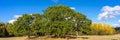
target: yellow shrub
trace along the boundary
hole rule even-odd
[[[95,24],[91,24],[92,33],[93,32],[97,32],[94,34],[98,33],[96,34],[114,34],[115,33],[115,29],[113,28],[108,24],[97,23]]]

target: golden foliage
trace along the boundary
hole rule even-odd
[[[115,33],[115,29],[113,28],[108,24],[97,23],[95,24],[91,24],[91,26],[92,32],[96,32],[93,34],[101,34],[99,35],[104,34],[109,34],[110,35]]]

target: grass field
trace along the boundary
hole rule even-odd
[[[76,39],[72,38],[51,38],[45,37],[41,37],[30,39],[28,39],[28,38],[24,36],[25,37],[10,37],[4,38],[0,38],[0,40],[120,40],[120,34],[115,34],[117,35],[95,35],[83,36],[78,36],[80,37]]]

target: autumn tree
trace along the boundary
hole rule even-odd
[[[114,34],[115,33],[115,29],[113,28],[108,24],[97,23],[95,24],[91,24],[91,27],[92,31],[90,31],[94,34],[98,34],[100,35],[107,34]]]

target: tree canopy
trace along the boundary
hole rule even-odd
[[[14,21],[15,22],[11,24],[7,24],[4,30],[8,30],[6,32],[8,32],[10,36],[11,35],[18,36],[22,36],[30,34],[31,35],[35,35],[42,36],[49,35],[57,37],[61,37],[67,35],[76,35],[76,30],[78,33],[79,34],[92,34],[90,33],[94,31],[93,30],[91,26],[92,21],[89,19],[83,14],[79,12],[76,12],[76,11],[72,9],[67,6],[62,5],[59,5],[55,6],[51,6],[44,10],[43,13],[44,14],[37,14],[39,13],[35,14],[24,14],[18,18],[16,19],[18,20]],[[1,23],[0,24],[0,29],[1,27],[0,32],[4,31],[3,30],[2,25],[3,26],[5,25]],[[102,24],[99,24],[99,26],[102,26]],[[2,33],[0,33],[0,35],[4,33],[4,32]],[[97,29],[96,27],[95,29]]]

